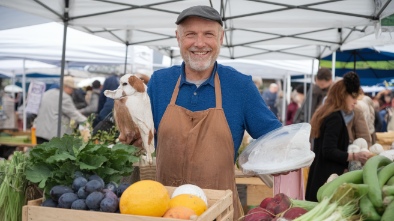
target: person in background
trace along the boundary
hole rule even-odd
[[[302,104],[304,97],[303,85],[298,85],[293,91],[291,94],[291,101],[289,105],[287,106],[286,121],[286,125],[294,124],[293,123],[293,119],[298,109]]]
[[[85,107],[79,110],[82,114],[88,117],[89,116],[96,113],[98,109],[98,105],[100,93],[101,85],[100,81],[96,80],[92,82],[92,93],[90,94],[90,98],[89,102],[86,103],[89,104]]]
[[[313,150],[315,153],[315,158],[310,168],[308,178],[306,190],[305,199],[309,201],[317,201],[317,191],[327,180],[330,175],[334,173],[341,175],[348,169],[349,161],[360,161],[363,165],[373,155],[368,152],[350,153],[346,152],[349,144],[349,136],[344,116],[352,111],[356,105],[357,99],[360,93],[360,81],[358,76],[353,72],[347,72],[343,78],[332,85],[328,92],[327,97],[323,105],[317,109],[311,120],[311,138],[315,140]]]
[[[394,100],[392,97],[390,104],[391,102],[391,106],[387,108],[387,113],[386,117],[387,121],[387,131],[394,131]]]
[[[312,97],[311,108],[309,104],[310,102],[310,95],[311,91],[309,89],[307,94],[301,107],[298,109],[293,121],[295,123],[308,122],[309,116],[313,115],[317,108],[322,104],[323,100],[326,95],[329,88],[332,84],[332,73],[330,69],[326,68],[320,68],[317,73],[315,77],[315,83],[312,87]],[[309,106],[311,109],[311,114],[309,115]],[[306,108],[306,113],[305,111]]]
[[[349,139],[349,143],[353,143],[354,139],[361,138],[365,139],[369,148],[372,144],[372,139],[368,129],[368,127],[363,111],[356,103],[354,110],[344,114],[344,119],[348,129]]]
[[[102,121],[111,113],[114,106],[114,100],[105,96],[104,93],[105,90],[113,90],[118,89],[120,76],[118,75],[113,75],[111,76],[106,78],[101,89],[101,91],[99,97],[98,105],[96,114],[97,113],[92,126],[94,127],[98,125],[98,123]]]
[[[229,189],[233,191],[234,220],[238,220],[244,213],[240,204],[235,182],[235,161],[245,130],[255,139],[282,126],[278,119],[267,107],[250,76],[245,75],[228,66],[221,65],[216,62],[224,36],[223,24],[220,14],[213,8],[206,6],[193,6],[182,11],[179,15],[176,22],[177,26],[176,36],[182,57],[184,61],[181,66],[175,66],[155,71],[148,84],[148,93],[150,97],[156,133],[157,180],[165,185],[176,186],[189,183],[204,188],[224,190]]]
[[[85,101],[87,104],[88,105],[89,105],[91,96],[93,92],[93,89],[91,85],[90,85],[86,87],[85,90]]]
[[[392,94],[391,90],[387,89],[386,90],[380,91],[376,96],[376,98],[379,102],[380,108],[379,113],[380,117],[382,120],[382,128],[380,132],[387,132],[387,112],[388,114],[387,108],[390,108],[391,104],[391,100]]]
[[[262,97],[265,102],[269,108],[274,114],[274,115],[278,117],[278,109],[276,105],[276,99],[277,101],[279,87],[278,86],[276,83],[271,83],[268,89],[264,90],[262,94]]]
[[[375,112],[372,99],[364,94],[363,90],[357,100],[356,108],[358,107],[361,111],[364,116],[367,126],[368,131],[371,141],[370,145],[371,144],[372,145],[376,142],[374,138],[375,128],[374,124],[375,120]]]
[[[57,135],[58,128],[59,102],[60,89],[56,88],[48,90],[43,94],[40,106],[35,120],[34,125],[36,129],[37,143],[40,144],[48,141]],[[88,119],[78,111],[72,99],[71,95],[75,88],[75,84],[74,80],[72,76],[64,76],[63,86],[62,93],[63,93],[62,106],[61,129],[60,136],[63,136],[65,134],[71,134],[75,126],[71,124],[72,119],[78,123],[83,123]]]
[[[81,88],[75,88],[71,95],[73,101],[77,109],[79,109],[83,108],[87,106],[87,104],[85,100],[86,92]]]
[[[376,142],[377,140],[376,132],[381,132],[382,130],[383,123],[380,114],[379,115],[380,105],[376,98],[372,99],[375,115],[375,119],[374,124],[375,132],[373,138]]]

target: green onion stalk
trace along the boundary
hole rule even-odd
[[[332,196],[323,198],[321,202],[308,212],[297,218],[293,221],[336,221],[361,220],[360,216],[357,213],[359,209],[358,203],[361,197],[366,194],[364,186],[359,186],[345,183],[340,186]]]
[[[22,207],[26,204],[25,190],[28,182],[25,176],[25,171],[27,163],[27,156],[21,152],[15,151],[11,159],[7,161],[2,162],[0,168],[0,178],[2,179],[0,183],[0,217],[2,217],[2,220],[13,221],[22,221]]]

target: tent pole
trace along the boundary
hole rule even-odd
[[[22,87],[23,88],[22,95],[22,101],[23,119],[23,131],[26,131],[26,123],[27,119],[26,114],[26,106],[25,102],[26,92],[26,61],[24,57],[23,62],[23,70]]]
[[[357,53],[354,49],[353,53],[354,63],[353,72],[356,72],[356,53]]]
[[[286,112],[287,114],[286,105],[288,88],[288,76],[284,76],[283,79],[282,96],[282,111],[281,116],[282,124],[285,125],[286,125]]]
[[[173,50],[170,50],[170,56],[171,62],[171,66],[174,65],[173,60]]]
[[[310,87],[309,92],[310,90],[309,97],[309,103],[307,112],[308,114],[307,113],[307,117],[306,119],[309,124],[310,122],[312,111],[312,106],[311,108],[312,103],[313,87],[314,70],[314,58],[312,61],[311,79]]]
[[[335,50],[332,54],[332,69],[331,67],[332,73],[332,80],[335,81],[335,77],[336,63],[336,52]]]
[[[58,108],[59,112],[58,116],[58,120],[57,137],[60,137],[61,133],[61,127],[62,109],[63,91],[64,74],[65,68],[65,59],[66,45],[67,29],[68,25],[68,21],[66,19],[64,22],[63,42],[62,52],[61,69],[60,81],[59,92],[59,101]]]
[[[127,67],[127,63],[128,51],[129,42],[127,40],[126,43],[126,48],[125,57],[124,70],[124,74],[126,74]]]

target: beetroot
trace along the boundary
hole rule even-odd
[[[269,200],[268,198],[267,202],[268,201],[265,208],[269,211],[276,215],[285,211],[290,208],[291,204],[290,198],[286,195],[282,193],[281,193],[274,195],[273,199]],[[265,203],[264,200],[263,201],[261,204]]]
[[[266,205],[265,209],[274,214],[276,213],[274,212],[276,207],[277,207],[278,203],[276,201],[272,200]]]
[[[249,211],[244,217],[243,221],[271,221],[274,217],[274,215],[265,209],[264,209],[260,207],[257,207],[250,210]]]
[[[261,203],[260,204],[261,209],[262,208],[266,208],[268,203],[274,200],[274,198],[272,197],[268,197],[264,199],[263,199]]]
[[[303,208],[297,207],[293,207],[289,209],[283,214],[283,216],[284,218],[289,219],[294,219],[299,217],[304,214],[308,212],[308,211]]]

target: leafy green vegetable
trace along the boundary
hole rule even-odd
[[[12,158],[9,160],[4,160],[0,161],[0,172],[1,176],[0,193],[0,214],[1,220],[14,221],[20,221],[22,218],[22,208],[26,201],[25,190],[27,186],[28,182],[25,177],[25,171],[27,163],[27,156],[23,153],[19,151],[15,151]]]
[[[81,138],[69,135],[65,135],[61,138],[54,138],[48,142],[38,145],[30,151],[29,163],[26,172],[26,178],[30,181],[37,184],[44,192],[47,195],[52,187],[56,185],[71,185],[76,171],[80,171],[85,174],[97,174],[107,183],[111,181],[119,182],[122,177],[131,175],[133,168],[132,164],[138,161],[139,149],[130,145],[116,144],[110,149],[107,144],[96,144],[91,141],[87,143],[83,143]]]

